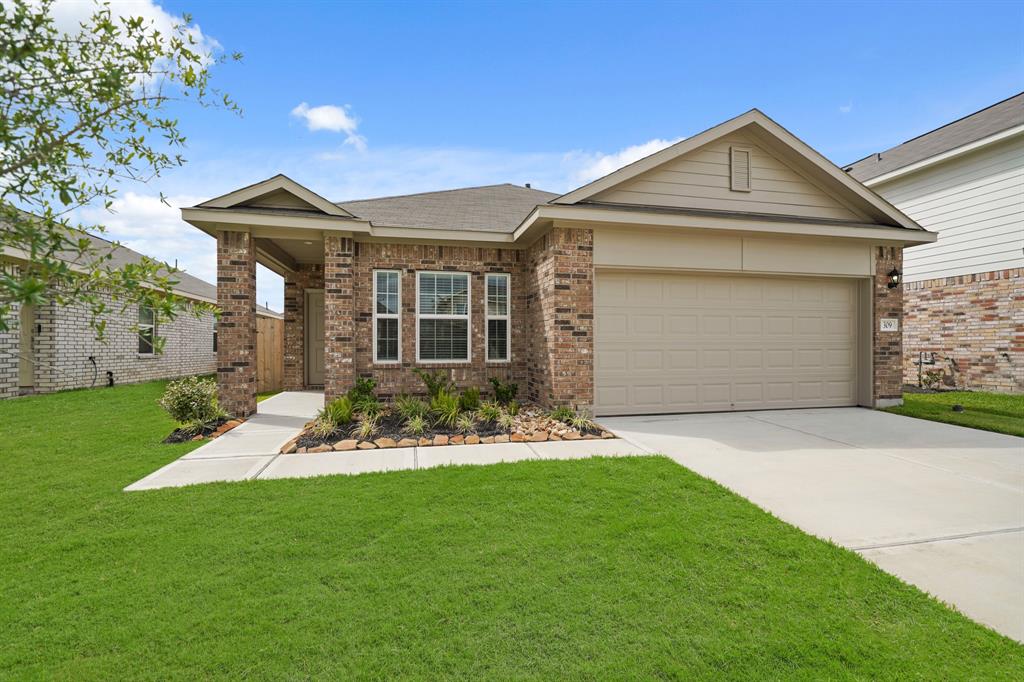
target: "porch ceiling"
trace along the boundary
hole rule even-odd
[[[324,260],[324,242],[320,234],[310,234],[308,239],[294,239],[259,237],[255,241],[257,261],[261,264],[275,272],[282,275],[289,271],[294,271],[299,265],[308,264],[321,264]]]

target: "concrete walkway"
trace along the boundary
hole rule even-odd
[[[323,394],[319,392],[283,392],[258,404],[258,412],[242,425],[126,487],[126,491],[148,490],[213,482],[291,478],[421,469],[447,465],[488,464],[536,459],[570,459],[602,456],[648,454],[645,449],[619,439],[417,447],[304,454],[279,455],[280,448],[298,433],[323,405]]]
[[[602,424],[618,435],[670,457],[682,465],[720,483],[801,529],[854,550],[885,570],[956,606],[969,616],[1023,642],[1024,638],[1024,439],[859,408],[834,408],[602,419]]]

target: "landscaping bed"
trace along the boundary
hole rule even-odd
[[[282,454],[376,449],[380,448],[433,446],[612,438],[616,437],[585,416],[565,407],[547,411],[535,406],[521,406],[515,399],[517,385],[492,378],[493,397],[482,401],[479,389],[468,388],[458,392],[444,371],[432,373],[414,369],[425,385],[425,397],[402,395],[385,404],[374,395],[375,381],[367,378],[360,379],[347,394],[331,401],[301,433],[282,447]]]
[[[169,444],[202,440],[208,438],[215,438],[243,423],[243,420],[223,417],[196,427],[184,427],[176,428],[163,442]]]

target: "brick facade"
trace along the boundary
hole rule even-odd
[[[922,366],[923,371],[943,370],[945,387],[1005,392],[1024,392],[1024,271],[1020,268],[907,283],[904,287],[904,381],[915,386],[919,383],[919,353],[935,354],[935,364]]]
[[[354,240],[350,237],[327,235],[324,241],[324,322],[325,343],[324,350],[324,388],[326,401],[342,395],[353,385],[355,377],[354,352],[355,345],[353,276]]]
[[[235,417],[247,417],[256,411],[257,368],[256,341],[256,266],[255,249],[251,235],[247,232],[223,231],[218,233],[217,246],[217,285],[218,303],[221,313],[218,329],[217,377],[221,408]]]
[[[873,357],[872,402],[877,408],[902,401],[902,328],[903,292],[902,287],[888,288],[889,272],[894,269],[902,271],[902,247],[881,246],[875,248],[875,274],[873,281],[872,353]],[[899,319],[899,332],[880,332],[880,321],[883,317]]]
[[[527,268],[529,283],[527,302],[529,313],[527,331],[531,352],[528,358],[528,382],[530,398],[546,405],[566,405],[585,412],[592,411],[594,389],[593,368],[594,315],[593,310],[593,237],[590,229],[555,228],[527,250]]]

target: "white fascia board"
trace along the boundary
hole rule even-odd
[[[312,206],[322,211],[327,215],[339,217],[353,217],[351,213],[333,203],[284,175],[280,174],[271,178],[206,201],[200,204],[195,208],[230,208],[244,202],[280,189],[287,191]]]
[[[1024,133],[1024,124],[1022,124],[981,139],[900,168],[862,182],[870,188],[897,178],[963,155],[1008,138]]]

